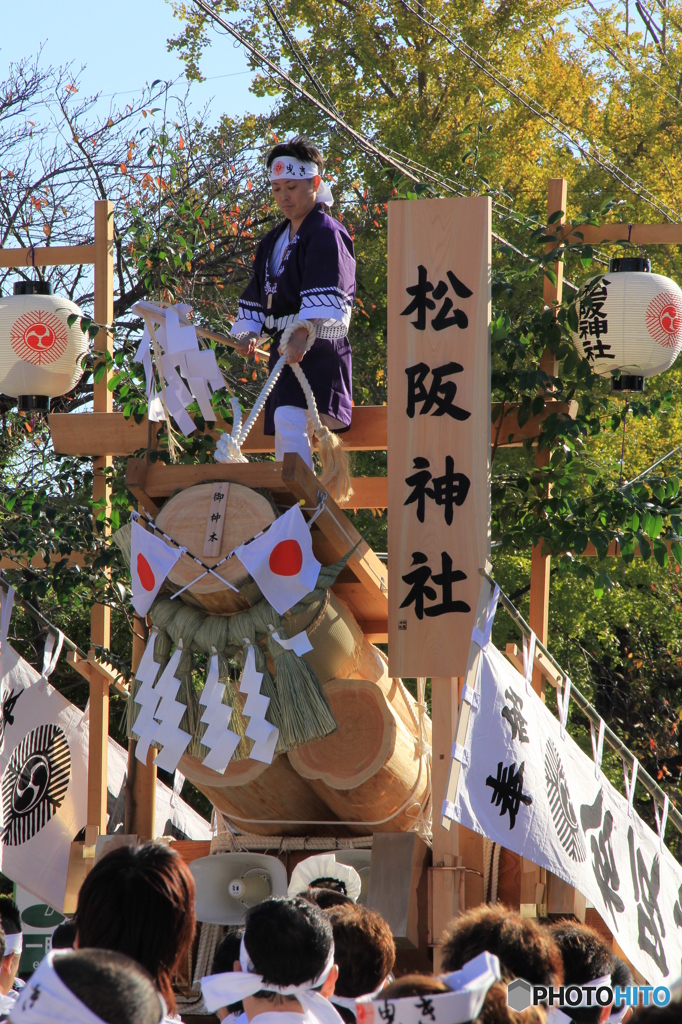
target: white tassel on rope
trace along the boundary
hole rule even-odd
[[[293,363],[291,367],[305,395],[309,415],[318,444],[318,452],[322,466],[320,482],[336,501],[346,501],[352,494],[348,455],[339,436],[326,427],[321,421],[312,389],[299,363]],[[316,326],[309,321],[299,320],[288,326],[283,333],[279,346],[281,354],[245,423],[241,425],[241,412],[235,399],[231,400],[234,416],[232,432],[221,436],[216,447],[215,458],[218,462],[244,462],[249,461],[242,455],[241,448],[275,384],[286,362],[286,350],[292,334],[301,327],[308,333],[307,350],[311,348],[316,336]]]

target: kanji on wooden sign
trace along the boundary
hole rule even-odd
[[[218,558],[220,555],[227,503],[229,484],[226,480],[215,484],[209,508],[203,552],[203,557],[213,557]]]
[[[462,676],[465,671],[480,586],[479,568],[484,566],[490,550],[490,201],[484,197],[392,202],[389,207],[388,311],[388,397],[389,561],[392,583],[389,593],[389,669],[391,676]]]

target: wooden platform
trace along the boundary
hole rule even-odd
[[[160,423],[150,423],[145,416],[138,425],[133,418],[125,419],[122,413],[52,413],[47,417],[56,454],[86,457],[103,455],[120,456],[132,455],[142,450],[156,448]],[[503,411],[498,406],[493,409],[491,429],[493,441],[500,447],[517,446],[529,440],[536,441],[540,431],[540,423],[552,414],[576,416],[577,402],[566,403],[549,399],[540,415],[532,417],[520,428],[517,419],[519,408],[517,404],[506,405]],[[354,406],[351,427],[343,435],[344,444],[349,451],[386,450],[388,441],[387,406]],[[262,413],[243,445],[245,455],[274,453],[274,437],[264,433]],[[219,418],[209,433],[217,439],[219,432],[230,432],[232,424]]]
[[[156,516],[163,502],[175,493],[197,484],[215,481],[232,481],[249,487],[270,489],[277,504],[286,507],[302,500],[308,518],[317,506],[321,490],[319,481],[297,454],[286,454],[283,463],[220,464],[198,466],[167,466],[159,463],[148,464],[146,459],[130,459],[127,466],[126,483],[130,491],[152,517]],[[333,564],[357,545],[333,590],[350,608],[366,636],[373,642],[387,642],[388,600],[388,575],[386,566],[380,561],[352,524],[342,509],[327,495],[324,510],[311,529],[314,553],[323,565]]]

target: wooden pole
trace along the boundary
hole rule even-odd
[[[537,545],[532,549],[529,624],[536,635],[545,645],[547,641],[550,582],[550,557],[542,554],[541,545]],[[561,224],[565,219],[567,192],[567,183],[565,179],[549,179],[547,211],[548,219],[556,212],[562,211]],[[563,264],[557,261],[554,265],[557,284],[553,284],[545,275],[543,285],[543,299],[546,306],[553,308],[562,300]],[[549,376],[555,376],[557,367],[556,360],[547,348],[541,358],[540,368]],[[543,675],[535,668],[533,675],[533,688],[544,698]],[[549,465],[549,456],[547,451],[536,451],[536,467],[541,468]],[[549,242],[545,251],[552,251],[553,245]]]
[[[158,751],[156,747],[150,745],[146,765],[136,758],[136,740],[130,737],[128,751],[128,767],[126,791],[126,815],[125,828],[126,834],[136,834],[142,842],[155,839],[156,793],[157,769],[153,763]],[[133,674],[137,670],[148,639],[148,631],[145,619],[135,614],[133,629],[132,662]]]
[[[86,845],[94,845],[98,835],[106,834],[108,729],[109,723],[109,680],[93,672],[90,685],[90,711],[88,793]],[[95,201],[94,254],[94,318],[97,323],[111,325],[113,320],[113,204],[107,200]],[[110,456],[93,458],[93,491],[95,525],[101,510],[108,517],[110,509],[110,489],[105,473],[113,463]],[[93,646],[110,647],[110,608],[101,604],[94,604],[91,611],[91,641]],[[100,381],[94,384],[93,409],[95,413],[111,413],[113,409],[113,395],[108,389],[110,375],[107,371]],[[94,340],[95,353],[113,353],[113,337],[111,331],[101,330]]]
[[[532,548],[529,623],[533,631],[543,644],[547,644],[550,588],[550,557],[543,554],[541,544]],[[539,906],[547,903],[547,871],[521,857],[520,904],[522,914],[536,916]],[[562,211],[561,224],[565,219],[567,192],[567,183],[565,179],[549,179],[548,186],[547,219],[557,212]],[[556,285],[545,276],[543,283],[543,299],[546,307],[553,308],[562,301],[563,263],[555,262]],[[556,374],[557,364],[553,354],[546,348],[541,358],[540,367],[549,377]],[[535,662],[532,681],[533,689],[544,699],[545,679]],[[537,469],[549,465],[549,452],[537,450],[535,459]],[[545,251],[551,251],[554,246],[549,242]]]

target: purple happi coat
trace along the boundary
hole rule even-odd
[[[285,230],[290,230],[288,220],[273,228],[259,244],[253,270],[253,276],[239,301],[239,313],[231,332],[234,337],[251,332],[275,337],[270,351],[269,370],[273,368],[278,358],[277,345],[282,331],[297,319],[318,319],[316,341],[300,363],[311,386],[320,413],[330,415],[350,427],[352,408],[352,360],[350,343],[347,336],[355,293],[355,261],[353,244],[346,230],[340,223],[324,213],[322,204],[317,204],[305,219],[286,250],[280,269],[275,276],[270,273],[270,259],[275,244]],[[284,405],[307,408],[304,394],[290,366],[285,366],[265,405],[265,434],[274,434],[274,409]]]

